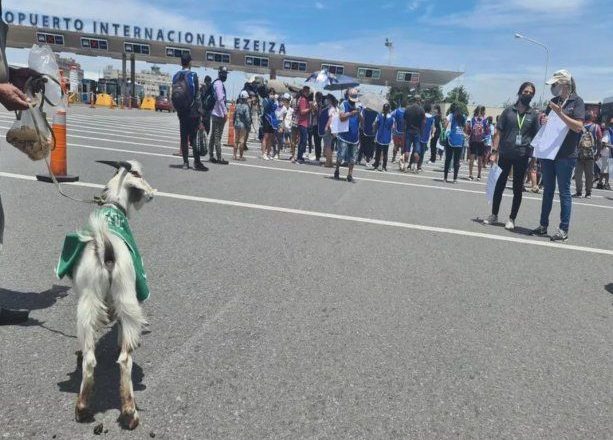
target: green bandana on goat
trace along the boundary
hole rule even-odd
[[[128,223],[127,217],[118,209],[114,207],[104,207],[99,210],[100,214],[105,217],[110,232],[122,239],[129,249],[131,254],[136,276],[135,286],[137,299],[141,302],[149,298],[149,291],[147,283],[147,277],[142,260]],[[56,274],[60,279],[67,275],[71,277],[75,265],[79,260],[86,243],[81,241],[78,233],[70,233],[66,235],[61,255],[56,270]]]

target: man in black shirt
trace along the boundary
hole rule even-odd
[[[420,156],[424,153],[421,150],[421,131],[426,119],[425,111],[421,104],[421,98],[418,94],[409,98],[410,105],[406,108],[405,115],[406,139],[404,154],[404,157],[400,161],[400,167],[402,171],[406,171],[407,166],[407,162],[409,158],[409,153],[413,153],[411,155],[409,166],[413,169],[413,164],[419,163]]]

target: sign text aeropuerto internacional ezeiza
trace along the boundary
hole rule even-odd
[[[96,21],[87,22],[88,28],[86,28],[84,20],[77,18],[71,18],[29,13],[8,10],[3,13],[3,18],[6,23],[60,30],[81,32],[103,36],[114,36],[128,38],[175,43],[180,43],[219,48],[228,48],[254,52],[286,54],[285,44],[281,43],[235,37],[227,41],[220,35],[213,35],[155,28]]]

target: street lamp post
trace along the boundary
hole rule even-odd
[[[540,42],[530,38],[518,33],[515,33],[515,39],[522,39],[539,46],[545,49],[546,53],[545,74],[544,86],[541,92],[540,102],[542,106],[543,100],[543,94],[546,87],[546,83],[548,78],[548,67],[550,56],[550,52],[548,47],[544,44]]]

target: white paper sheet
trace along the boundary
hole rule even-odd
[[[534,157],[541,159],[547,159],[554,160],[569,130],[569,128],[555,112],[550,112],[547,123],[541,127],[531,144],[534,148]]]
[[[334,115],[330,126],[331,131],[333,134],[344,133],[349,131],[349,119],[342,121],[340,120],[340,116],[341,115],[338,114]]]
[[[491,169],[489,173],[488,178],[486,189],[486,196],[489,204],[492,204],[493,202],[494,195],[496,184],[502,172],[501,168],[497,165],[494,165]]]

